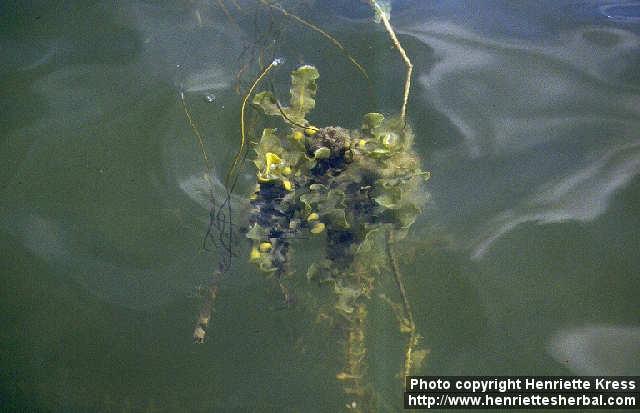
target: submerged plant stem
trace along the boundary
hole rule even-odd
[[[409,339],[405,351],[405,359],[403,373],[404,377],[410,375],[413,362],[413,352],[419,341],[419,336],[417,332],[411,307],[406,291],[403,278],[397,259],[394,247],[395,239],[393,232],[387,229],[386,236],[386,245],[387,253],[392,272],[401,297],[404,312],[409,335]]]
[[[406,122],[406,108],[411,86],[411,80],[413,68],[413,65],[406,52],[399,41],[392,26],[383,10],[376,0],[369,0],[379,16],[394,45],[399,52],[404,62],[407,69],[406,78],[404,88],[403,102],[400,115],[403,126]]]
[[[207,294],[202,305],[201,306],[194,330],[193,338],[196,343],[203,343],[205,339],[209,322],[214,309],[215,301],[217,297],[218,289],[218,281],[220,277],[220,272],[217,272],[212,278],[209,285],[206,288]]]
[[[219,7],[220,7],[227,18],[234,26],[239,27],[237,22],[236,21],[232,16],[227,8],[224,4],[223,0],[217,0],[217,3]]]
[[[184,92],[181,92],[181,100],[184,111],[190,126],[192,130],[198,141],[205,166],[206,173],[205,178],[209,187],[209,193],[210,201],[213,202],[214,192],[213,183],[211,180],[212,168],[205,146],[204,140],[204,136],[200,132],[191,114],[191,112],[187,105],[185,98]]]
[[[364,77],[368,82],[370,79],[365,69],[346,49],[341,43],[330,34],[319,27],[298,16],[287,11],[279,5],[272,4],[265,0],[258,0],[264,5],[278,11],[284,15],[313,30],[319,33],[328,40],[342,52]]]
[[[372,401],[364,380],[366,373],[363,361],[366,356],[365,331],[365,326],[367,314],[367,309],[365,303],[359,303],[355,308],[348,321],[347,334],[345,345],[346,361],[345,370],[337,375],[338,380],[344,383],[344,393],[353,398],[347,406],[351,411],[358,412],[370,411]]]
[[[255,80],[243,99],[241,109],[241,138],[240,147],[229,170],[225,179],[225,186],[229,192],[232,192],[235,185],[235,177],[237,174],[237,169],[245,150],[246,142],[245,118],[246,106],[249,98],[257,86],[273,67],[277,66],[280,62],[276,59],[263,69]]]

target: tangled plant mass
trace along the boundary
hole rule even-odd
[[[421,169],[419,159],[413,148],[414,135],[405,120],[413,66],[389,22],[390,3],[370,0],[377,21],[383,24],[406,67],[403,100],[399,116],[386,118],[380,113],[365,113],[359,129],[351,130],[338,126],[316,127],[307,120],[307,115],[314,109],[319,73],[313,65],[302,65],[291,73],[290,101],[288,106],[282,106],[271,90],[254,93],[261,82],[281,61],[277,59],[263,69],[244,96],[241,108],[240,147],[225,180],[227,198],[221,204],[212,198],[211,221],[207,235],[217,230],[223,251],[218,267],[211,280],[194,329],[195,342],[204,342],[218,290],[219,281],[230,267],[233,236],[229,198],[234,189],[248,139],[245,118],[245,109],[249,103],[268,117],[275,117],[274,126],[263,129],[259,141],[255,143],[256,187],[250,196],[249,225],[246,236],[251,242],[250,260],[263,272],[277,281],[286,302],[292,302],[291,282],[296,276],[292,263],[294,245],[312,236],[324,240],[324,257],[312,263],[306,270],[307,279],[326,287],[328,301],[319,305],[318,319],[328,320],[342,335],[343,368],[334,376],[342,383],[347,399],[345,405],[351,411],[366,412],[376,410],[379,402],[367,373],[368,307],[375,289],[382,290],[383,278],[393,279],[397,292],[388,295],[382,292],[377,295],[390,307],[398,322],[400,332],[407,335],[401,378],[410,375],[424,360],[428,350],[419,348],[421,337],[418,333],[395,251],[396,243],[402,241],[426,203],[427,193],[423,187],[430,174]],[[341,50],[368,81],[366,71],[336,39],[318,27],[265,0],[259,0],[265,5],[321,34]],[[202,136],[194,125],[183,96],[185,113],[199,141],[207,170],[210,170]]]
[[[270,91],[257,93],[252,102],[265,114],[280,117],[288,126],[284,132],[274,128],[265,128],[255,149],[256,189],[251,196],[250,225],[247,237],[253,242],[249,260],[277,280],[287,301],[291,298],[287,282],[290,275],[291,244],[306,235],[325,237],[325,259],[309,266],[306,278],[328,286],[335,295],[331,319],[346,325],[347,334],[344,340],[345,368],[335,376],[345,383],[345,392],[354,397],[353,406],[362,406],[369,390],[365,378],[367,300],[371,298],[376,284],[376,277],[384,272],[399,272],[390,244],[402,239],[424,206],[427,197],[422,187],[429,174],[421,170],[418,158],[413,150],[413,134],[398,117],[387,119],[380,113],[364,114],[360,130],[349,130],[336,126],[318,128],[310,124],[306,116],[315,106],[316,82],[320,75],[314,66],[304,65],[291,73],[290,105],[284,108]],[[410,335],[405,357],[406,374],[425,357],[426,351],[415,349],[419,339],[407,301],[402,305],[391,302],[392,308],[398,317],[401,331]],[[403,301],[407,298],[399,274],[395,274]]]

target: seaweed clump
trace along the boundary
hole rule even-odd
[[[271,275],[278,281],[286,301],[292,300],[286,280],[291,276],[291,243],[302,235],[325,237],[325,258],[308,267],[307,277],[328,286],[334,294],[330,317],[343,325],[345,366],[337,375],[350,399],[347,408],[367,412],[372,399],[370,386],[366,380],[366,334],[367,302],[372,296],[378,274],[393,273],[402,303],[398,304],[388,300],[400,324],[400,331],[409,335],[402,372],[406,375],[424,359],[426,350],[416,350],[420,337],[417,333],[393,250],[394,244],[403,238],[422,210],[426,199],[422,186],[429,174],[421,170],[419,160],[413,149],[413,134],[402,117],[387,118],[379,113],[369,113],[363,116],[361,129],[351,130],[336,126],[315,127],[305,117],[315,106],[316,82],[320,75],[314,66],[305,65],[291,72],[290,106],[282,106],[271,91],[264,91],[255,95],[251,103],[265,114],[280,117],[288,127],[282,129],[266,128],[255,147],[256,187],[251,197],[248,237],[252,243],[250,258],[262,271]]]

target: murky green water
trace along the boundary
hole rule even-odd
[[[221,180],[238,145],[240,98],[234,91],[237,71],[276,36],[278,41],[264,58],[285,57],[287,63],[272,75],[275,88],[285,93],[290,69],[301,63],[315,64],[321,73],[314,123],[355,128],[366,111],[398,112],[404,69],[381,27],[372,23],[366,5],[351,1],[287,6],[334,34],[369,71],[373,85],[371,93],[357,71],[328,41],[273,12],[270,33],[267,14],[250,2],[222,2],[233,19],[231,23],[218,2],[69,2],[55,7],[48,2],[0,5],[0,191],[1,276],[0,301],[0,411],[93,411],[339,411],[344,403],[335,376],[342,366],[335,334],[314,324],[315,315],[303,304],[284,307],[277,287],[246,262],[248,243],[240,242],[233,270],[222,287],[208,343],[197,347],[190,339],[198,304],[196,289],[214,270],[217,256],[200,250],[207,217],[203,162],[179,100],[182,90],[206,139],[217,177]],[[422,373],[437,375],[497,375],[640,374],[640,236],[640,70],[640,28],[636,3],[521,1],[451,2],[395,1],[392,18],[416,67],[409,111],[424,169],[431,170],[430,202],[402,250],[401,259],[419,330],[431,352]],[[400,410],[402,388],[398,379],[403,339],[386,307],[374,298],[369,333],[371,377],[383,401],[381,411]],[[242,227],[244,197],[254,177],[248,162],[234,203],[237,223]],[[300,266],[319,252],[320,243],[301,243],[296,250]],[[301,277],[297,287],[315,294],[320,292]],[[255,75],[244,75],[243,86]]]

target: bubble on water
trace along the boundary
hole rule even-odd
[[[216,101],[216,97],[215,94],[211,93],[209,93],[205,95],[205,101],[208,103],[214,103]]]

